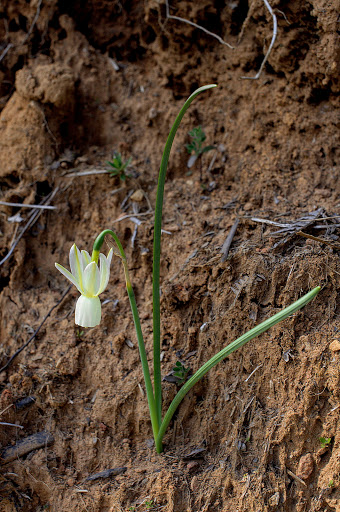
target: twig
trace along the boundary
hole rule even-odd
[[[301,236],[324,244],[329,246],[333,248],[333,249],[340,250],[340,246],[337,244],[332,243],[321,238],[305,233],[301,231],[297,231],[296,234]]]
[[[222,44],[230,48],[230,49],[234,49],[235,48],[228,43],[224,41],[221,37],[216,34],[211,32],[205,28],[193,22],[180,17],[171,15],[170,12],[168,0],[165,0],[166,12],[166,18],[171,19],[177,20],[188,24],[192,26],[201,30],[207,34],[215,38]]]
[[[0,422],[0,425],[9,426],[18,428],[23,429],[24,427],[20,425],[16,424],[9,423],[5,422]]]
[[[72,286],[71,284],[64,292],[61,297],[57,302],[49,311],[43,319],[39,326],[38,327],[34,332],[33,334],[25,344],[13,354],[5,365],[0,369],[0,373],[7,369],[14,359],[27,347],[36,336],[45,322],[52,312],[63,300],[70,290]]]
[[[22,229],[16,240],[12,244],[8,253],[0,262],[0,266],[6,262],[10,257],[14,251],[14,250],[23,236],[26,231],[35,223],[41,214],[43,210],[39,209],[35,209],[31,214],[31,216],[28,220],[26,224]],[[59,189],[58,190],[58,186],[45,200],[44,202],[46,203],[51,201],[54,197]]]
[[[83,176],[93,175],[104,174],[108,174],[110,173],[106,170],[93,170],[91,171],[87,171],[71,172],[66,174],[66,177]]]
[[[134,217],[148,215],[153,214],[153,212],[151,211],[146,211],[148,212],[133,214],[135,213],[125,215],[113,221],[112,224],[119,222],[128,218],[132,218]]]
[[[250,77],[242,76],[241,79],[256,80],[260,77],[261,74],[265,64],[266,63],[268,59],[276,39],[277,33],[277,19],[270,5],[267,0],[263,0],[264,3],[272,17],[273,21],[273,34],[271,42],[267,52],[263,60],[259,70],[255,76],[254,77]]]
[[[0,57],[0,63],[3,60],[7,53],[10,49],[11,48],[14,46],[12,43],[9,43],[3,51]]]
[[[287,468],[286,467],[287,474],[293,478],[306,487],[307,486],[305,482],[291,471]]]
[[[85,481],[94,481],[100,479],[113,478],[111,477],[117,476],[121,474],[126,472],[127,468],[128,467],[118,467],[116,468],[108,469],[95,474],[91,475],[86,478],[85,477]]]
[[[18,203],[14,203],[10,202],[0,201],[0,205],[16,207],[39,209],[54,210],[58,208],[55,206],[37,205]]]
[[[239,223],[239,219],[236,219],[221,249],[222,256],[221,261],[222,263],[226,261],[232,241],[234,237]]]
[[[257,366],[250,374],[245,380],[245,382],[249,382],[248,381],[253,374],[260,368],[264,365],[262,364],[261,364]]]
[[[9,446],[1,452],[1,458],[3,463],[8,463],[33,451],[44,447],[49,446],[54,443],[54,438],[52,434],[46,431],[42,431],[27,437],[19,441],[13,446]]]

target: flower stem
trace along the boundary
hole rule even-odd
[[[158,182],[155,211],[154,235],[153,256],[153,339],[154,367],[154,378],[155,398],[158,421],[161,425],[162,417],[162,402],[160,357],[161,347],[160,332],[161,328],[160,319],[160,266],[161,244],[161,231],[164,190],[165,180],[169,157],[174,138],[181,121],[186,111],[197,95],[206,90],[216,87],[214,83],[199,88],[188,98],[179,113],[172,127],[165,145],[160,167]]]
[[[169,407],[160,426],[156,444],[156,449],[160,447],[162,452],[162,440],[168,425],[172,417],[180,403],[191,388],[212,368],[226,357],[246,343],[297,311],[303,307],[315,297],[321,288],[318,286],[295,302],[281,311],[244,334],[219,352],[207,362],[188,380],[178,392]]]
[[[116,234],[111,230],[103,230],[96,239],[93,246],[92,259],[95,254],[99,253],[100,249],[103,244],[105,236],[108,235],[112,236],[117,246],[123,264],[126,282],[126,286],[131,308],[138,341],[139,351],[141,360],[147,396],[150,415],[155,443],[157,439],[160,424],[158,420],[156,406],[147,358],[140,320],[137,307],[134,293],[129,275],[127,261],[125,253],[121,243]]]

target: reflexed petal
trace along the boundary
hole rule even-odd
[[[75,316],[75,323],[80,326],[85,327],[93,327],[97,326],[100,322],[101,318],[101,305],[100,301],[98,297],[89,298],[81,295],[77,301],[76,305]]]
[[[96,291],[99,289],[100,279],[100,275],[98,267],[95,262],[91,262],[85,269],[83,274],[84,284],[84,294],[92,297],[96,295]]]
[[[107,257],[108,267],[110,268],[112,258],[113,254],[113,249],[111,248],[109,252]]]
[[[81,287],[82,289],[84,285],[83,280],[83,271],[84,269],[82,265],[82,258],[81,254],[79,250],[74,243],[71,248],[69,258],[70,262],[71,272]]]
[[[91,258],[89,254],[86,250],[82,250],[81,252],[83,265],[83,269],[91,262]]]
[[[82,290],[79,284],[75,278],[69,271],[59,264],[57,263],[55,263],[55,267],[73,284],[75,285],[80,293],[82,293]]]
[[[110,263],[108,262],[111,261],[112,254],[109,253],[110,260],[108,261],[108,259],[102,254],[99,255],[100,265],[100,285],[96,295],[98,295],[103,292],[106,288],[109,280],[110,274]]]

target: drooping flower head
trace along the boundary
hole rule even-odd
[[[101,253],[99,255],[99,268],[96,261],[91,260],[89,253],[85,250],[79,251],[75,244],[71,248],[69,257],[71,272],[59,264],[55,263],[56,268],[73,284],[76,286],[81,295],[77,300],[75,314],[75,323],[83,327],[93,327],[99,324],[101,319],[101,305],[99,296],[106,288],[109,280],[110,270],[110,266],[113,253],[111,248],[107,257]]]

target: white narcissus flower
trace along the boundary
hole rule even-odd
[[[113,253],[111,248],[107,257],[101,253],[99,255],[99,269],[96,262],[91,260],[89,253],[85,250],[79,251],[75,244],[71,248],[69,257],[71,270],[70,272],[58,263],[55,263],[56,268],[68,279],[76,286],[81,295],[77,301],[75,313],[75,323],[80,326],[85,327],[95,327],[100,323],[101,317],[101,305],[99,296],[106,288],[109,280],[110,270],[110,266]]]

